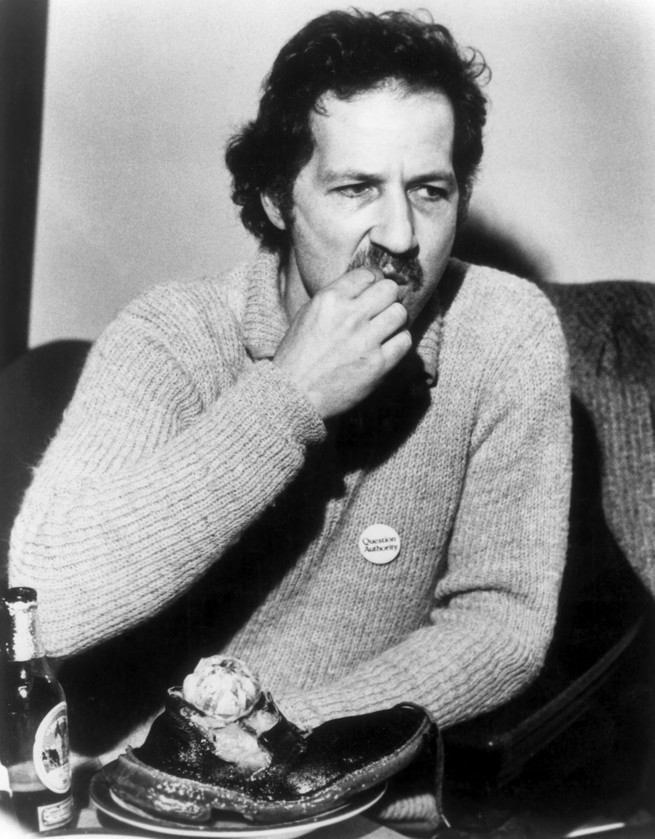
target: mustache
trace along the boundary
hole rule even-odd
[[[382,271],[388,276],[392,273],[392,279],[402,285],[408,285],[416,289],[421,286],[423,279],[423,270],[417,257],[408,255],[393,255],[376,244],[369,244],[366,248],[356,253],[349,264],[348,270],[362,267],[371,268],[376,268]]]

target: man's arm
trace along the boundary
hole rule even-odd
[[[65,420],[38,469],[12,533],[10,576],[12,583],[36,587],[47,649],[52,656],[78,652],[128,629],[154,615],[191,587],[296,476],[304,462],[306,446],[323,438],[325,430],[322,420],[362,400],[411,346],[409,334],[400,331],[407,317],[394,282],[367,268],[345,274],[313,298],[296,316],[273,362],[250,362],[233,315],[226,310],[203,325],[178,286],[148,306],[148,295],[128,308],[95,345]],[[185,365],[204,368],[193,374]],[[217,329],[209,340],[205,329]]]
[[[198,342],[200,325],[182,290],[175,288],[157,307],[137,300],[97,341],[65,418],[36,473],[12,533],[10,576],[12,584],[32,585],[38,590],[45,642],[50,655],[63,655],[83,650],[148,618],[190,587],[295,476],[304,462],[306,446],[323,438],[324,425],[310,404],[268,360],[252,364],[244,350],[233,318],[228,313],[210,340],[202,335],[196,357],[175,342]],[[190,365],[208,368],[191,372]]]

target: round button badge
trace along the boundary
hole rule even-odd
[[[369,526],[362,533],[359,540],[359,549],[363,557],[372,563],[382,565],[390,562],[397,557],[400,550],[400,535],[391,527],[384,524],[377,523]]]

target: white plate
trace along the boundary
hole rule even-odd
[[[91,780],[90,797],[100,811],[121,822],[140,829],[177,836],[206,837],[213,839],[284,839],[293,839],[317,829],[349,819],[367,810],[381,799],[386,789],[385,785],[357,794],[347,803],[337,808],[311,818],[274,825],[257,825],[236,816],[227,818],[218,817],[210,822],[197,825],[162,819],[127,804],[114,795],[104,777],[100,773]]]

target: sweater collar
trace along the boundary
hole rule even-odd
[[[260,250],[258,257],[248,270],[246,305],[244,314],[243,329],[246,347],[251,357],[257,360],[272,358],[289,326],[289,322],[284,306],[281,291],[279,257],[267,251]],[[427,385],[432,386],[436,385],[439,354],[442,339],[443,311],[438,294],[434,294],[428,301],[412,331],[418,334],[417,354],[423,363]],[[448,265],[444,278],[455,269],[455,260]]]
[[[246,301],[243,323],[243,329],[245,344],[250,355],[255,359],[272,358],[289,326],[289,321],[285,310],[281,292],[279,272],[279,257],[267,251],[261,249],[256,260],[249,268],[247,278]]]

